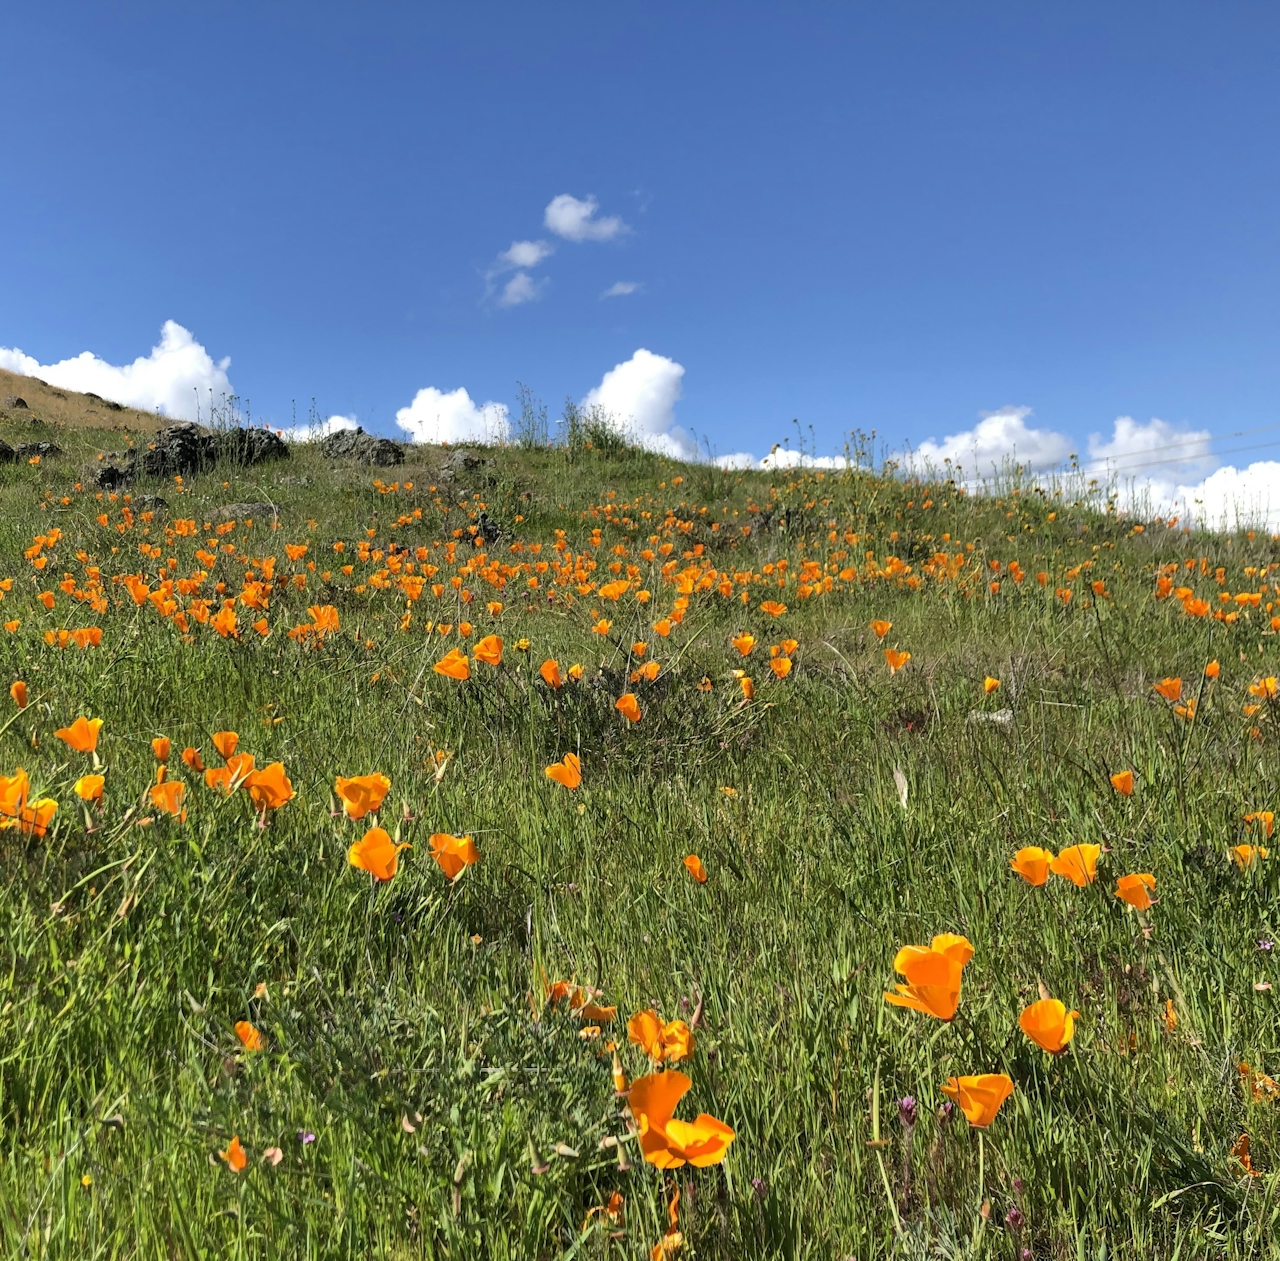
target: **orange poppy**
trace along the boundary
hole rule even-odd
[[[642,715],[636,696],[632,693],[625,693],[615,704],[615,709],[632,723],[638,723]]]
[[[749,655],[755,646],[756,640],[753,634],[743,632],[734,637],[731,641],[732,644],[743,657]]]
[[[288,779],[283,762],[275,762],[246,776],[244,785],[256,807],[264,811],[278,809],[295,797],[292,782]]]
[[[101,774],[91,774],[80,777],[74,784],[74,791],[76,795],[86,802],[99,802],[102,797],[105,780]]]
[[[1050,871],[1069,880],[1080,888],[1096,880],[1096,865],[1102,847],[1092,844],[1080,844],[1063,849],[1050,864]]]
[[[391,785],[390,779],[380,772],[367,775],[347,778],[337,777],[335,781],[335,794],[341,802],[345,816],[353,820],[363,819],[366,815],[379,810]]]
[[[1045,998],[1025,1008],[1020,1015],[1019,1024],[1025,1034],[1045,1051],[1053,1055],[1060,1055],[1074,1036],[1074,1023],[1080,1013],[1076,1011],[1068,1011],[1059,999]]]
[[[233,731],[220,731],[213,734],[212,741],[219,755],[225,760],[229,759],[235,752],[238,745],[239,735]]]
[[[668,619],[662,619],[652,625],[655,633],[664,638],[670,635],[672,628],[672,622]]]
[[[1118,879],[1115,892],[1117,897],[1139,910],[1146,910],[1153,904],[1149,891],[1155,890],[1156,882],[1155,877],[1149,873],[1137,873],[1123,876]]]
[[[698,855],[689,855],[683,860],[683,864],[690,875],[697,883],[703,884],[707,883],[708,876],[704,864]]]
[[[182,805],[186,794],[186,785],[179,780],[170,780],[151,786],[148,795],[152,806],[185,822],[186,812]]]
[[[168,761],[171,753],[171,740],[167,737],[157,737],[152,739],[151,744],[155,758],[160,762],[164,763]]]
[[[432,847],[431,854],[447,878],[451,881],[455,880],[466,867],[480,860],[479,852],[470,836],[459,837],[449,834],[434,834],[429,838]]]
[[[696,1043],[693,1033],[686,1022],[679,1020],[664,1023],[655,1010],[647,1009],[632,1015],[627,1027],[629,1041],[641,1047],[649,1058],[656,1062],[674,1063],[692,1056]]]
[[[638,658],[643,658],[647,652],[648,646],[647,642],[641,641],[637,641],[632,644],[631,649],[632,654]]]
[[[1135,779],[1133,770],[1127,769],[1110,775],[1110,781],[1115,791],[1124,796],[1133,796]]]
[[[1280,680],[1275,676],[1269,676],[1249,685],[1248,690],[1251,695],[1268,700],[1275,700],[1280,697]]]
[[[390,881],[397,873],[399,850],[412,847],[407,843],[396,844],[384,829],[376,827],[369,830],[360,841],[351,845],[348,851],[348,860],[350,865],[366,871],[380,882]]]
[[[772,600],[768,600],[761,603],[759,607],[761,611],[773,617],[779,617],[787,612],[787,605]]]
[[[983,686],[984,694],[989,695],[999,689],[1001,685],[999,679],[989,676],[985,677]]]
[[[225,1161],[232,1172],[237,1173],[243,1171],[247,1164],[247,1156],[237,1136],[233,1136],[227,1148],[219,1153],[220,1158]]]
[[[789,657],[781,656],[770,660],[769,665],[771,670],[778,679],[785,679],[791,671],[792,667],[792,662]]]
[[[1198,704],[1197,698],[1189,698],[1185,704],[1178,704],[1173,707],[1173,711],[1176,716],[1187,721],[1191,721],[1195,720]]]
[[[554,690],[558,690],[563,686],[564,680],[560,671],[559,663],[553,659],[548,659],[542,663],[539,672],[543,680]]]
[[[896,674],[898,670],[905,666],[911,658],[911,652],[893,649],[884,649],[884,656],[892,674]]]
[[[602,636],[607,636],[611,628],[612,624],[611,620],[601,618],[592,627],[593,632]]]
[[[434,672],[458,681],[467,681],[470,677],[470,669],[468,657],[459,649],[455,648],[450,650],[443,658],[434,665]]]
[[[882,640],[889,632],[892,628],[892,622],[878,619],[872,621],[869,625],[877,638]]]
[[[254,1052],[262,1050],[264,1045],[263,1039],[260,1032],[247,1020],[239,1020],[234,1027],[235,1031],[244,1048],[249,1051]]]
[[[68,727],[56,730],[55,735],[74,750],[83,753],[91,753],[96,750],[99,732],[103,722],[101,718],[87,719],[81,715]]]
[[[894,970],[906,978],[906,984],[897,983],[896,993],[885,993],[884,997],[889,1003],[919,1011],[945,1021],[953,1019],[959,1004],[963,969],[974,953],[974,947],[965,937],[949,933],[934,936],[930,946],[905,946],[897,952],[893,964]]]
[[[1247,813],[1243,817],[1244,824],[1248,825],[1256,823],[1260,825],[1267,839],[1272,837],[1274,829],[1274,811],[1256,811]]]
[[[1212,679],[1217,679],[1220,674],[1220,663],[1215,659],[1206,665],[1204,672],[1205,677]]]
[[[250,754],[237,754],[228,758],[226,766],[219,768],[211,768],[204,771],[205,785],[211,789],[218,789],[228,796],[241,787],[248,776],[253,773],[255,766],[255,757]]]
[[[1247,844],[1232,846],[1229,852],[1239,868],[1243,870],[1252,865],[1257,859],[1264,859],[1268,857],[1268,851],[1265,847],[1255,846]]]
[[[1051,851],[1038,847],[1025,847],[1020,849],[1011,861],[1010,866],[1028,883],[1034,886],[1043,886],[1046,882],[1054,856]]]
[[[571,752],[565,754],[561,761],[545,767],[544,774],[550,779],[562,785],[568,789],[573,790],[580,786],[582,777],[580,758],[575,754]]]
[[[28,703],[28,691],[26,683],[22,681],[16,681],[11,685],[10,692],[11,698],[20,710],[26,708]]]
[[[191,747],[185,747],[181,754],[181,760],[192,770],[199,773],[204,771],[204,766],[200,752],[197,748]]]
[[[1165,678],[1160,682],[1153,685],[1153,690],[1170,702],[1176,702],[1181,699],[1183,687],[1183,679],[1179,678]]]
[[[637,1126],[642,1151],[647,1161],[662,1169],[674,1169],[689,1163],[697,1168],[719,1164],[736,1136],[735,1131],[723,1122],[707,1114],[699,1114],[692,1123],[674,1118],[675,1107],[691,1087],[691,1078],[676,1069],[637,1078],[627,1095],[628,1105]]]
[[[941,1088],[943,1093],[959,1104],[970,1124],[976,1128],[985,1128],[991,1124],[1001,1106],[1015,1088],[1011,1080],[1006,1074],[984,1074],[975,1076],[951,1077]]]
[[[476,660],[490,666],[496,667],[501,664],[503,649],[503,639],[495,633],[484,637],[478,641],[473,650],[473,654]]]

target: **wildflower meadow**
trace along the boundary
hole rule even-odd
[[[280,463],[249,466],[228,454],[197,475],[93,480],[110,447],[148,448],[145,417],[126,431],[61,424],[57,450],[0,465],[0,1122],[0,1248],[12,1257],[707,1258],[1240,1258],[1274,1255],[1280,1231],[1280,1024],[1277,1015],[1280,548],[1269,533],[1194,531],[1012,472],[984,490],[868,464],[734,473],[605,443],[408,450],[402,465],[377,468],[300,444]]]

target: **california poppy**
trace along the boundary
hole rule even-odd
[[[675,1107],[691,1087],[691,1078],[676,1069],[640,1077],[633,1083],[627,1097],[628,1105],[637,1126],[641,1148],[646,1160],[661,1169],[675,1169],[688,1163],[696,1167],[704,1167],[720,1163],[736,1136],[735,1131],[723,1122],[707,1114],[699,1114],[692,1123],[674,1118]]]
[[[264,1043],[260,1032],[247,1020],[240,1020],[233,1026],[239,1039],[246,1050],[253,1052],[262,1050]]]
[[[772,600],[768,600],[761,603],[759,607],[761,611],[766,613],[774,617],[779,617],[787,612],[787,605]]]
[[[237,1136],[233,1136],[227,1148],[219,1153],[220,1158],[224,1160],[233,1173],[240,1173],[247,1165],[247,1156]]]
[[[157,809],[185,821],[186,813],[182,805],[186,794],[186,785],[179,780],[167,780],[151,787],[148,794],[151,804]]]
[[[615,708],[632,723],[638,723],[642,715],[636,696],[632,693],[626,693],[615,702]]]
[[[1206,665],[1204,672],[1205,677],[1212,679],[1217,679],[1220,674],[1220,663],[1215,659]]]
[[[953,1019],[959,1004],[963,969],[974,953],[973,946],[965,937],[949,933],[934,936],[930,946],[906,946],[899,950],[894,958],[893,969],[906,978],[906,984],[898,983],[896,993],[885,993],[884,997],[889,1003],[919,1011],[945,1021]]]
[[[1062,850],[1050,864],[1050,871],[1069,880],[1080,888],[1096,880],[1096,865],[1102,847],[1092,844],[1079,844]]]
[[[1269,676],[1249,685],[1248,690],[1251,695],[1268,700],[1276,700],[1280,695],[1280,680],[1275,676]]]
[[[754,635],[743,631],[733,638],[731,642],[743,658],[750,654],[754,647],[756,642]]]
[[[480,855],[470,835],[460,837],[449,834],[434,834],[429,838],[432,847],[431,854],[449,881],[455,880],[464,869],[479,860]]]
[[[1117,882],[1116,896],[1139,910],[1147,910],[1153,903],[1148,891],[1154,890],[1156,884],[1155,877],[1149,873],[1136,873],[1120,877]]]
[[[255,757],[250,754],[234,754],[228,758],[225,766],[220,768],[209,768],[204,773],[206,787],[219,790],[228,796],[241,787],[247,778],[255,770]]]
[[[26,708],[28,703],[28,691],[26,683],[22,681],[15,681],[9,689],[11,698],[20,710]]]
[[[1043,886],[1046,882],[1054,856],[1051,851],[1038,847],[1025,847],[1020,849],[1011,861],[1010,866],[1032,886]]]
[[[705,867],[701,859],[696,855],[689,855],[683,860],[683,864],[694,880],[700,884],[706,884],[708,877]]]
[[[910,652],[893,649],[884,649],[884,656],[892,675],[908,663],[911,658]]]
[[[213,734],[212,741],[219,755],[225,760],[229,759],[235,752],[238,745],[239,735],[233,731],[220,731]]]
[[[74,783],[74,791],[78,797],[87,802],[100,802],[102,795],[105,781],[104,776],[98,774],[83,775]]]
[[[1051,998],[1045,998],[1025,1008],[1020,1015],[1019,1024],[1025,1034],[1046,1052],[1055,1055],[1061,1054],[1072,1039],[1074,1032],[1074,1022],[1081,1014],[1076,1011],[1068,1011],[1062,1001]]]
[[[470,677],[470,669],[468,657],[459,649],[455,648],[450,650],[440,661],[436,662],[433,668],[434,672],[458,681],[467,681]]]
[[[380,882],[390,881],[397,873],[399,850],[411,847],[406,843],[395,844],[384,829],[376,827],[369,830],[362,839],[349,847],[348,858],[350,865],[366,871]]]
[[[791,671],[792,667],[792,662],[789,657],[779,656],[770,660],[769,665],[771,670],[778,679],[785,679]]]
[[[346,778],[336,777],[334,793],[341,801],[345,817],[355,820],[363,819],[367,814],[378,811],[391,785],[390,779],[380,772],[366,775]]]
[[[1265,859],[1268,855],[1268,851],[1265,847],[1255,846],[1247,844],[1242,844],[1231,847],[1230,853],[1237,866],[1242,870],[1250,866],[1258,859]]]
[[[153,753],[157,761],[165,764],[169,759],[171,751],[171,740],[167,737],[156,737],[151,742]]]
[[[999,679],[989,676],[985,677],[983,686],[984,694],[989,695],[998,690],[1001,685]]]
[[[1124,796],[1133,796],[1135,778],[1133,770],[1127,769],[1110,775],[1110,781],[1115,791]]]
[[[1180,678],[1165,678],[1160,682],[1153,685],[1153,690],[1170,702],[1176,702],[1181,699],[1184,681]]]
[[[641,1047],[649,1058],[656,1062],[674,1063],[692,1056],[696,1044],[694,1035],[686,1022],[679,1020],[664,1023],[653,1009],[645,1009],[632,1016],[627,1025],[629,1041]]]
[[[1274,811],[1255,811],[1244,814],[1243,819],[1245,824],[1259,824],[1267,840],[1272,837],[1274,829]]]
[[[571,752],[565,754],[561,761],[545,767],[544,774],[550,779],[562,785],[568,789],[573,790],[580,786],[582,777],[580,758],[575,754]]]
[[[495,634],[491,634],[478,641],[473,650],[474,657],[485,664],[496,667],[501,664],[503,648],[503,641],[501,637]]]
[[[892,622],[878,619],[872,621],[869,625],[872,630],[878,639],[883,639],[889,632],[892,628]]]
[[[101,718],[87,719],[81,715],[68,727],[56,730],[55,735],[74,750],[83,753],[93,753],[96,749],[99,732],[103,722]]]
[[[564,680],[560,671],[559,663],[553,659],[548,659],[542,663],[539,672],[543,680],[554,690],[558,690],[563,686]]]
[[[985,1074],[974,1076],[952,1077],[941,1088],[942,1092],[959,1104],[970,1124],[976,1128],[985,1128],[992,1123],[1001,1105],[1013,1091],[1014,1087],[1010,1078],[1004,1074]]]
[[[248,775],[244,781],[244,785],[255,805],[261,810],[276,810],[291,800],[295,794],[282,762],[275,762]]]

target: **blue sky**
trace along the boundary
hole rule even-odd
[[[397,413],[426,388],[514,406],[517,379],[558,410],[566,396],[624,403],[645,376],[588,394],[641,347],[684,368],[659,380],[655,432],[696,431],[718,452],[766,453],[798,417],[828,452],[856,425],[901,446],[973,431],[981,413],[1007,409],[995,435],[1047,459],[1062,449],[1025,435],[1050,432],[1084,455],[1091,432],[1112,443],[1117,416],[1168,427],[1145,438],[1161,449],[1177,431],[1213,435],[1274,425],[1280,373],[1280,165],[1280,10],[1267,4],[591,4],[313,4],[40,4],[6,10],[5,131],[12,157],[0,167],[0,342],[47,366],[87,350],[116,366],[149,354],[166,319],[190,331],[258,414],[287,425],[291,399],[395,433]],[[532,300],[504,306],[499,256],[520,240],[554,247],[516,288]],[[570,240],[550,229],[546,208],[561,195],[595,202],[599,239]],[[1260,460],[1279,429],[1235,442]],[[1198,478],[1214,467],[1206,443],[1186,465]],[[625,296],[600,296],[619,281],[638,286]]]

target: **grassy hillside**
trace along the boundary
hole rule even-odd
[[[290,460],[98,493],[88,480],[102,451],[148,442],[159,421],[110,411],[97,428],[78,423],[93,400],[50,398],[10,379],[64,455],[0,467],[0,680],[26,684],[0,711],[3,900],[0,904],[0,1229],[5,1255],[43,1257],[647,1258],[666,1232],[674,1190],[684,1257],[1256,1257],[1275,1249],[1280,1142],[1277,910],[1280,857],[1260,850],[1278,801],[1277,542],[1266,536],[1210,537],[1091,511],[1029,481],[987,498],[861,472],[724,473],[624,451],[411,449],[403,467],[376,471],[297,448]],[[647,1160],[614,1078],[653,1071],[626,1026],[644,1008],[692,1027],[682,1119],[710,1113],[736,1134],[721,1162],[662,1170]],[[949,932],[972,943],[954,1020],[886,1004],[897,951]],[[1030,884],[1009,866],[1020,849],[1099,846],[1095,878]],[[982,1130],[941,1092],[952,1075],[1006,1073],[1014,1091]],[[1051,1057],[1018,1027],[1042,989],[1080,1014],[1066,1051]],[[379,882],[347,857],[375,823],[403,844],[395,877]],[[345,818],[334,779],[379,773],[391,781],[377,817]],[[226,732],[270,774],[217,787]],[[432,855],[441,835],[470,836],[480,858],[451,880]],[[1120,876],[1154,875],[1156,903],[1141,911],[1115,896]],[[54,733],[81,717],[102,719],[95,752],[79,752]],[[581,785],[571,790],[543,772],[570,752],[581,757]],[[0,439],[30,442],[33,417],[6,410]],[[455,649],[468,679],[433,668]]]

